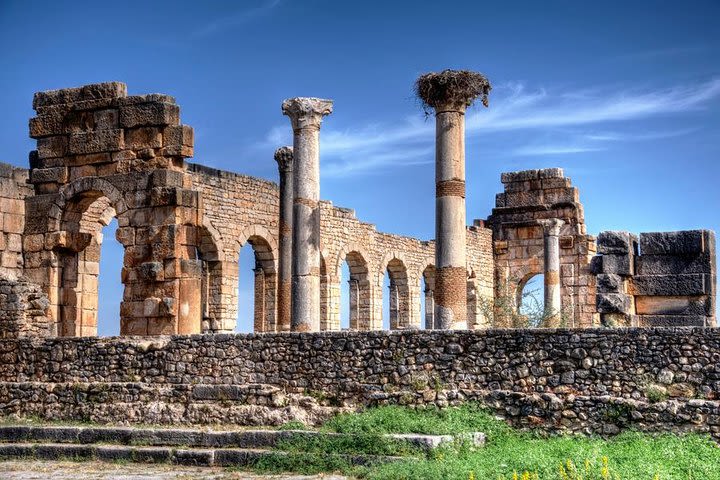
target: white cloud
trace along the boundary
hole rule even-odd
[[[264,0],[257,6],[243,9],[223,17],[214,20],[191,32],[192,37],[205,37],[246,23],[269,13],[281,3],[281,0]]]
[[[709,102],[720,97],[720,77],[704,83],[652,90],[598,88],[569,91],[557,91],[541,89],[529,90],[521,83],[507,84],[496,88],[488,109],[476,106],[466,114],[466,133],[469,141],[477,135],[524,130],[541,132],[556,128],[577,129],[584,126],[584,131],[567,133],[561,142],[537,142],[524,145],[508,144],[504,150],[512,155],[565,155],[607,149],[606,142],[643,141],[685,135],[697,129],[689,127],[681,130],[632,133],[626,128],[622,134],[607,130],[607,125],[600,131],[588,131],[588,126],[603,125],[706,109]],[[418,114],[392,124],[373,124],[354,129],[334,130],[329,123],[321,133],[322,172],[324,176],[340,177],[431,162],[434,145],[434,120],[427,121]],[[264,144],[281,145],[291,141],[289,129],[284,126],[271,129]],[[518,138],[528,138],[525,134]]]

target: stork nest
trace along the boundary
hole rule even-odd
[[[492,88],[488,79],[480,73],[466,70],[443,70],[445,71],[427,73],[420,76],[415,83],[415,93],[422,102],[423,107],[426,112],[431,108],[449,105],[462,105],[468,108],[479,96],[484,107],[489,106],[488,95]]]

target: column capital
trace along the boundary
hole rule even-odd
[[[545,219],[537,220],[537,222],[543,229],[545,235],[555,236],[559,236],[560,232],[560,229],[566,222],[560,219],[555,218],[551,219]]]
[[[278,164],[280,171],[288,171],[292,170],[293,156],[293,146],[282,146],[277,149],[274,154],[274,159]]]
[[[430,108],[434,109],[436,114],[450,111],[463,112],[479,97],[484,106],[488,107],[488,95],[492,87],[486,77],[479,73],[466,70],[445,70],[441,72],[432,72],[421,75],[415,82],[415,92],[426,110]]]
[[[311,97],[296,97],[283,101],[282,106],[282,113],[290,118],[294,130],[306,128],[312,128],[319,129],[324,116],[331,114],[333,110],[333,101],[328,99],[323,99]]]

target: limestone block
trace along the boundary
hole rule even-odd
[[[108,83],[91,84],[80,87],[48,91],[35,93],[33,100],[33,108],[37,110],[39,108],[54,105],[73,103],[92,100],[120,98],[127,96],[127,88],[125,84],[120,82],[106,82]]]
[[[163,271],[164,271],[162,262],[152,261],[154,262],[144,262],[140,264],[136,271],[137,275],[142,279],[150,281],[160,281],[164,279]]]
[[[624,282],[623,278],[619,275],[615,274],[597,274],[597,286],[598,292],[613,293],[625,293]]]
[[[710,284],[706,284],[706,275],[700,274],[689,274],[685,275],[670,275],[654,276],[640,275],[633,277],[631,284],[631,291],[634,295],[663,296],[682,296],[703,295],[709,293]]]
[[[95,154],[77,155],[67,158],[67,165],[70,167],[79,167],[87,165],[105,164],[113,161],[110,153],[93,153]],[[71,169],[71,175],[74,173]]]
[[[156,126],[175,125],[179,124],[179,107],[173,104],[160,102],[150,102],[152,103],[126,104],[120,106],[120,127],[130,128],[140,126]]]
[[[163,144],[161,131],[156,127],[139,127],[125,130],[125,147],[137,150],[144,149],[160,148]]]
[[[150,180],[150,186],[155,187],[184,187],[184,180],[185,176],[183,172],[164,169],[160,169],[152,172]]]
[[[710,319],[709,317],[693,315],[640,315],[637,317],[638,321],[638,326],[647,327],[704,327],[713,326],[709,324]]]
[[[705,315],[709,313],[707,307],[709,302],[707,298],[703,297],[659,296],[635,296],[636,314],[641,315]]]
[[[667,255],[643,255],[636,257],[636,274],[641,275],[657,275],[703,273],[712,273],[713,269],[713,260],[709,252],[689,256]]]
[[[598,293],[596,296],[596,301],[597,311],[600,313],[618,313],[627,314],[631,313],[631,297],[632,296],[620,293]]]
[[[61,112],[55,112],[45,115],[39,115],[29,120],[29,125],[30,137],[37,139],[45,137],[61,135],[65,133],[63,122],[63,116]]]
[[[113,129],[117,129],[119,126],[119,117],[118,110],[113,108],[114,109],[108,109],[100,110],[93,112],[94,126],[96,130]]]
[[[37,154],[39,159],[54,158],[65,156],[68,150],[68,140],[66,136],[50,136],[52,137],[40,138],[37,142]]]
[[[690,231],[663,232],[645,233],[640,233],[640,248],[642,255],[689,255],[702,253],[710,250],[712,244],[714,244],[714,236],[713,232],[702,230],[694,230]]]
[[[193,147],[194,143],[194,131],[192,127],[185,125],[181,125],[179,126],[172,126],[166,127],[163,131],[163,146],[167,147],[170,146],[184,146]]]
[[[601,258],[600,263],[602,272],[608,274],[615,274],[625,276],[632,276],[634,273],[633,256],[629,255],[607,254],[595,258]]]
[[[65,167],[57,167],[53,168],[43,168],[30,170],[31,177],[30,179],[31,183],[44,183],[49,182],[64,183],[68,181],[68,169]]]
[[[597,238],[597,251],[601,254],[631,254],[635,252],[634,246],[637,241],[637,237],[629,232],[621,231],[602,231]]]
[[[82,154],[117,151],[124,149],[124,142],[123,131],[120,129],[112,130],[101,130],[83,133],[74,134],[70,136],[69,147],[70,153],[77,154]]]

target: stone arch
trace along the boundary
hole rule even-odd
[[[276,302],[277,280],[277,242],[274,235],[264,227],[259,225],[253,225],[244,230],[238,237],[236,248],[237,254],[235,258],[239,258],[240,249],[246,244],[250,244],[253,250],[255,259],[254,302],[254,332],[272,331],[276,330]],[[236,293],[238,287],[236,284]]]
[[[101,244],[103,240],[102,230],[113,218],[118,217],[127,210],[120,191],[110,183],[100,178],[81,178],[63,187],[49,213],[49,223],[54,253],[57,262],[51,275],[55,280],[51,281],[49,287],[52,291],[49,296],[56,303],[50,307],[56,323],[54,330],[59,336],[97,336],[98,294],[98,282]],[[118,236],[118,240],[123,240],[122,236]]]
[[[425,260],[421,275],[425,285],[424,290],[425,312],[424,325],[426,329],[435,329],[434,299],[435,279],[435,267],[432,260]]]
[[[405,329],[411,327],[410,316],[410,283],[404,255],[397,252],[389,252],[383,259],[381,263],[381,273],[387,272],[389,279],[389,296],[390,312],[389,325],[391,330],[398,329]]]
[[[331,330],[339,330],[339,313],[337,304],[339,303],[339,291],[338,278],[331,277],[326,258],[329,258],[329,253],[325,250],[321,250],[320,255],[320,331]]]
[[[222,305],[233,297],[227,290],[226,282],[224,282],[227,266],[224,247],[220,234],[209,219],[204,218],[202,225],[197,227],[197,233],[196,238],[198,258],[201,264],[201,313],[202,319],[201,332],[211,332],[222,330],[227,321],[223,317],[225,310]]]
[[[350,271],[349,286],[349,304],[350,318],[349,324],[351,330],[368,330],[371,328],[372,310],[372,299],[371,274],[367,260],[368,256],[362,249],[346,246],[339,251],[335,266],[335,270],[337,278],[341,277],[342,262],[347,262]]]
[[[542,272],[530,268],[517,283],[515,293],[514,303],[515,311],[514,309],[513,327],[538,327],[543,326],[544,316],[544,296],[543,292],[544,288],[543,282],[538,283],[540,286],[536,288],[542,291],[538,292],[526,291],[526,288],[532,279],[542,277]],[[523,305],[526,305],[530,311],[523,311]]]
[[[96,177],[83,177],[61,187],[58,193],[58,197],[48,213],[49,221],[49,231],[58,231],[62,228],[60,224],[69,203],[79,195],[89,196],[94,195],[97,199],[101,196],[106,197],[115,209],[115,215],[119,217],[123,215],[127,210],[127,206],[123,198],[122,192],[116,188],[113,184],[106,180]]]

